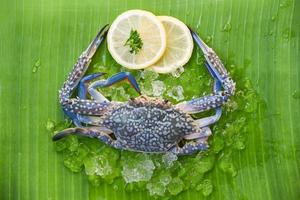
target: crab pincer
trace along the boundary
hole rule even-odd
[[[206,67],[217,83],[217,89],[211,94],[198,98],[193,99],[189,101],[177,104],[177,107],[189,113],[194,113],[201,112],[222,106],[229,98],[229,97],[233,95],[235,90],[235,83],[232,79],[221,61],[215,52],[203,42],[203,40],[199,37],[197,33],[190,29],[193,38],[195,42],[202,51],[206,60],[205,65]],[[222,87],[225,90],[221,90]]]

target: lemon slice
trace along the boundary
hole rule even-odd
[[[113,58],[121,65],[127,68],[132,69],[140,69],[145,68],[153,64],[159,60],[162,56],[166,48],[166,35],[164,27],[160,21],[155,15],[150,12],[142,10],[130,10],[125,12],[118,16],[112,24],[109,30],[107,37],[108,45],[108,49]]]
[[[188,62],[192,54],[193,48],[193,40],[190,31],[186,25],[182,22],[174,17],[166,16],[158,16],[158,19],[161,21],[165,28],[167,37],[167,45],[166,50],[162,58],[158,62],[148,68],[158,73],[170,73],[174,71]]]

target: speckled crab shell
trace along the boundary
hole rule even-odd
[[[140,151],[157,152],[165,152],[180,141],[186,135],[196,132],[198,128],[194,122],[193,118],[189,115],[172,106],[172,104],[166,101],[161,100],[157,98],[152,98],[145,96],[141,96],[126,103],[119,105],[103,116],[103,126],[113,131],[116,138],[129,149],[132,149]]]

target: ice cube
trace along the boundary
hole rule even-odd
[[[167,95],[178,101],[183,100],[184,98],[184,94],[183,96],[184,91],[182,86],[178,85],[179,86],[175,86],[171,88],[171,89],[167,91]]]
[[[210,195],[212,193],[213,189],[212,181],[210,179],[206,179],[202,181],[196,188],[197,192],[198,191],[202,190],[202,194],[206,197]]]
[[[53,131],[55,127],[55,122],[49,119],[48,119],[45,126],[48,131]]]
[[[150,96],[153,94],[153,90],[151,82],[147,82],[149,81],[145,82],[141,84],[141,88],[142,94],[144,94]]]
[[[103,177],[107,176],[108,175],[112,174],[112,168],[109,163],[109,162],[105,156],[99,155],[97,155],[90,158],[91,159],[86,159],[84,164],[85,166],[85,170],[87,175],[97,175]]]
[[[228,112],[233,112],[238,109],[238,105],[236,101],[232,100],[230,100],[225,103],[225,107]]]
[[[155,72],[150,70],[145,70],[141,72],[141,78],[147,80],[153,80],[157,79],[159,75]]]
[[[181,66],[170,74],[172,75],[172,76],[176,78],[180,77],[181,75],[184,71],[184,68],[185,67]]]
[[[183,191],[184,185],[183,181],[178,177],[176,177],[173,179],[172,180],[168,186],[168,191],[169,191],[171,195],[176,195]]]
[[[146,186],[146,187],[148,190],[151,196],[157,195],[158,196],[163,196],[166,190],[166,188],[161,182],[157,182],[155,183],[149,182]]]
[[[151,84],[152,86],[153,96],[162,96],[166,89],[166,87],[164,83],[162,82],[164,81],[156,80],[154,82],[153,80]]]
[[[168,169],[169,168],[173,166],[175,160],[176,161],[178,159],[177,155],[174,154],[170,152],[168,152],[162,156],[162,161],[165,165]]]
[[[112,95],[111,96],[113,100],[127,101],[130,97],[126,92],[123,87],[119,87],[115,88],[112,92]]]
[[[164,186],[166,186],[171,182],[172,178],[170,174],[165,174],[161,176],[159,180],[160,183]]]
[[[151,178],[153,174],[153,172],[155,168],[153,161],[151,160],[146,156],[138,156],[137,159],[132,160],[128,160],[130,161],[124,163],[122,171],[122,175],[126,183],[138,182],[143,181],[149,181]]]

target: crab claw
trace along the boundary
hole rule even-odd
[[[92,58],[99,46],[105,38],[107,33],[109,29],[109,24],[107,24],[103,27],[102,27],[98,33],[95,38],[86,50],[85,52],[87,57],[90,58]]]
[[[221,61],[214,51],[200,38],[196,32],[194,32],[190,27],[190,31],[195,42],[203,52],[206,59],[207,65],[206,66],[211,73],[216,78],[222,83],[225,75],[227,78],[228,73]]]
[[[205,65],[209,71],[213,76],[216,79],[222,84],[226,92],[229,96],[234,94],[235,88],[235,83],[231,78],[229,74],[220,59],[214,51],[213,49],[212,49],[207,45],[205,43],[198,35],[196,32],[194,32],[190,27],[190,31],[195,42],[197,44],[204,54],[206,61]]]

